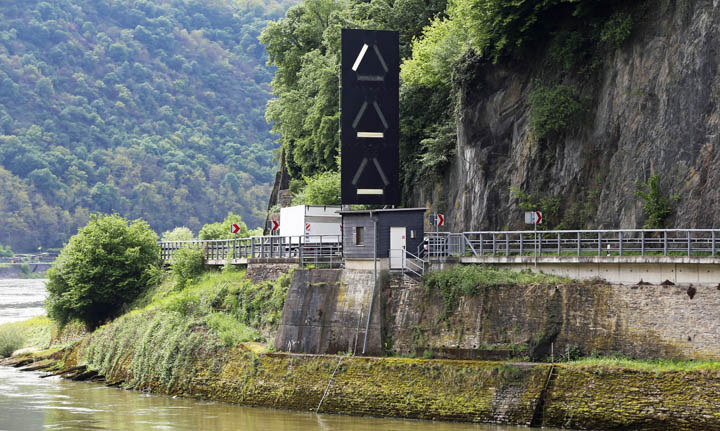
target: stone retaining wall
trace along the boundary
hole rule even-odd
[[[385,291],[387,330],[396,353],[409,354],[428,350],[452,357],[452,350],[469,356],[468,351],[495,353],[505,351],[519,358],[525,357],[537,360],[549,359],[552,347],[556,356],[570,350],[578,350],[583,354],[618,354],[638,358],[720,359],[720,290],[713,286],[610,285],[596,282],[585,282],[563,285],[506,286],[481,289],[476,295],[461,298],[459,305],[451,314],[447,322],[440,320],[444,306],[439,293],[428,294],[424,286],[407,278],[395,282]]]

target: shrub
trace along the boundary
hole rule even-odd
[[[5,246],[1,244],[0,245],[0,257],[11,257],[15,256],[10,246]]]
[[[212,223],[204,225],[199,232],[198,237],[201,240],[216,240],[223,239],[244,238],[249,236],[251,231],[249,231],[246,225],[242,220],[241,216],[233,213],[229,212],[226,218],[221,222]],[[234,234],[230,231],[233,224],[237,224],[240,226],[240,230],[238,234]]]
[[[419,160],[425,174],[433,176],[442,177],[446,172],[456,154],[457,135],[455,125],[452,121],[447,121],[429,128],[430,135],[420,141],[423,152]]]
[[[539,139],[561,134],[568,130],[571,126],[577,123],[580,118],[582,111],[582,106],[578,100],[574,89],[568,86],[560,84],[550,88],[546,87],[540,87],[535,89],[530,95],[529,99],[531,110],[531,126]]]
[[[199,248],[193,247],[188,247],[177,250],[173,255],[173,257],[171,269],[176,278],[177,286],[178,289],[184,289],[187,283],[201,274],[205,268],[205,259],[203,251]]]
[[[162,237],[162,241],[190,241],[194,239],[193,232],[189,228],[182,226],[184,227],[176,227],[172,230],[163,232]]]
[[[671,204],[679,199],[679,195],[673,194],[668,196],[662,193],[660,182],[660,178],[658,174],[652,174],[646,183],[636,182],[638,188],[634,194],[642,200],[646,218],[643,228],[648,229],[663,229],[673,210]]]
[[[338,205],[341,203],[340,188],[340,173],[337,171],[327,171],[305,178],[306,185],[302,190],[293,197],[293,205]]]
[[[23,337],[18,330],[14,328],[0,327],[0,358],[5,357],[11,356],[14,351],[20,349],[23,345],[24,341]]]
[[[157,242],[157,236],[144,221],[136,220],[129,224],[127,220],[117,215],[98,216],[93,214],[88,224],[72,237],[48,272],[49,281],[47,287],[49,294],[46,305],[49,316],[63,325],[72,319],[79,319],[90,327],[95,327],[100,323],[121,313],[123,306],[132,302],[147,288],[152,267],[158,267],[160,260],[160,251]]]
[[[601,40],[610,44],[615,47],[621,47],[631,34],[632,30],[632,19],[631,14],[619,12],[612,15],[612,16],[603,26],[600,36]]]
[[[217,334],[224,346],[231,347],[236,345],[241,342],[252,341],[259,341],[262,337],[258,331],[245,325],[229,314],[216,312],[211,314],[206,317],[206,321],[209,328]]]

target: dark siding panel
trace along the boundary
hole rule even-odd
[[[343,253],[345,258],[373,258],[374,225],[369,215],[343,215]],[[355,229],[359,226],[365,227],[365,245],[359,246],[355,244]]]
[[[378,232],[377,255],[380,259],[389,257],[390,241],[390,227],[406,227],[406,246],[408,251],[415,254],[418,247],[422,242],[424,234],[424,211],[400,211],[396,212],[378,212]],[[345,258],[373,258],[373,222],[368,214],[343,214],[343,250]],[[358,225],[365,227],[366,241],[364,246],[355,246],[355,229]],[[415,230],[416,234],[415,239],[410,238],[410,230]]]

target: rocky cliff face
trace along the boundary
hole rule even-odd
[[[468,78],[457,82],[460,98],[456,160],[443,185],[429,192],[418,191],[414,204],[433,204],[448,214],[449,230],[523,228],[519,200],[510,191],[510,187],[555,198],[562,214],[578,204],[591,209],[581,224],[586,227],[633,228],[642,226],[644,218],[642,203],[635,195],[637,181],[645,182],[653,174],[660,174],[665,192],[680,194],[668,225],[679,228],[708,228],[720,226],[720,42],[720,3],[716,0],[663,0],[649,3],[641,20],[635,21],[631,38],[620,48],[593,53],[603,61],[591,78],[553,77],[558,82],[571,83],[589,103],[586,119],[559,139],[536,139],[530,126],[529,93],[549,76],[542,60],[493,65],[470,57],[463,58],[459,74]]]

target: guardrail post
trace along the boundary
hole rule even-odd
[[[506,257],[509,256],[510,241],[509,240],[509,233],[507,233],[505,234],[506,238]]]
[[[538,254],[541,258],[542,254],[543,235],[544,234],[540,233],[539,233],[538,239],[539,239],[538,250]]]
[[[645,235],[643,230],[641,233],[641,256],[645,257]]]
[[[479,236],[480,238],[480,255],[481,257],[484,256],[484,252],[483,245],[484,247],[483,240],[483,235],[481,232]]]
[[[600,257],[602,253],[601,246],[602,248],[602,236],[601,232],[598,232],[598,257]]]
[[[252,237],[250,240],[250,253],[249,258],[254,258],[255,254],[255,237]]]
[[[668,244],[667,235],[667,231],[665,231],[663,232],[664,242],[664,256],[667,256],[668,254]]]
[[[712,239],[711,252],[712,257],[715,257],[716,251],[716,243],[715,245],[716,235],[714,229],[712,232]]]
[[[561,255],[561,237],[560,233],[557,234],[558,248],[558,257],[562,256]]]
[[[494,233],[492,233],[492,242],[493,256],[496,256],[496,234]]]
[[[619,232],[619,250],[620,256],[623,256],[623,233],[621,232]]]
[[[300,266],[304,268],[304,253],[303,240],[302,242],[303,237],[299,235],[298,240],[298,248],[299,252]]]
[[[579,230],[577,233],[577,256],[580,257],[581,255],[581,233]]]
[[[691,232],[689,229],[687,232],[687,249],[688,257],[692,256],[691,255]]]
[[[523,233],[520,233],[519,236],[520,237],[519,244],[519,254],[522,258],[523,254]]]

